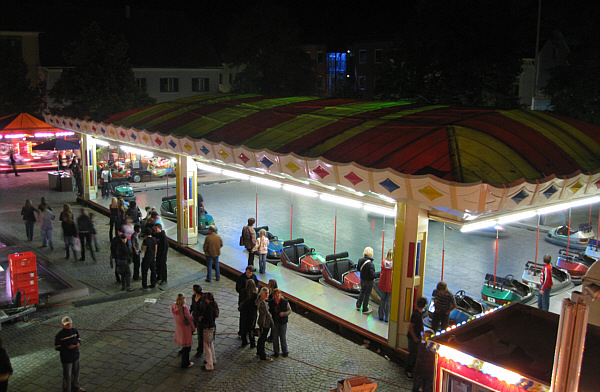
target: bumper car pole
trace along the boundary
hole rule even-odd
[[[333,252],[335,255],[336,251],[336,247],[337,225],[337,208],[335,208],[334,226],[334,242]]]
[[[498,229],[496,229],[496,233],[495,256],[495,262],[494,281],[494,288],[496,285],[497,267],[498,252],[499,240],[499,233]]]
[[[535,271],[537,271],[537,261],[539,245],[540,224],[541,215],[538,215],[537,233],[536,242],[536,248],[534,262],[534,277],[535,275]]]
[[[292,236],[293,230],[293,193],[292,196],[291,208],[290,217],[290,239],[293,239],[293,234]]]
[[[569,208],[568,228],[567,237],[567,257],[569,254],[570,236],[571,220],[571,208]]]
[[[442,255],[441,272],[441,276],[440,280],[443,281],[444,272],[445,254],[445,249],[446,233],[445,235],[446,225],[444,221],[443,226],[443,242]]]
[[[383,215],[383,222],[382,239],[382,257],[381,255],[382,261],[384,257],[385,241],[385,215]]]
[[[255,215],[256,227],[258,227],[258,220],[257,216],[258,206],[258,184],[254,184],[256,185],[255,198]]]

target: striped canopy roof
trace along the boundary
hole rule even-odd
[[[522,179],[532,181],[552,175],[563,176],[578,172],[594,172],[600,168],[600,127],[579,121],[538,111],[477,109],[408,103],[310,97],[273,97],[254,95],[215,94],[198,96],[158,104],[113,115],[103,122],[107,124],[205,140],[259,150],[267,149],[280,154],[294,153],[307,158],[321,157],[337,163],[354,162],[367,168],[392,170],[409,175],[433,174],[442,179],[466,183],[482,181],[491,184],[507,184]]]

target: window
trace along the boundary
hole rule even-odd
[[[200,77],[196,78],[192,78],[192,91],[195,92],[204,92],[209,91],[209,78],[205,78]]]
[[[317,63],[319,64],[323,64],[324,62],[324,53],[322,51],[318,51],[317,54]]]
[[[172,77],[167,77],[165,78],[160,78],[160,92],[165,92],[170,93],[179,91],[178,82],[178,78]]]
[[[323,89],[323,76],[321,75],[317,75],[316,78],[316,86],[317,90],[319,90]]]
[[[365,90],[366,86],[366,77],[364,76],[359,76],[358,79],[358,85],[359,89],[364,90]]]
[[[366,64],[367,60],[367,51],[365,50],[359,50],[359,63],[362,64]]]
[[[374,58],[375,56],[374,62],[380,64],[378,63],[382,63],[382,50],[380,49],[376,49],[374,52]]]
[[[146,91],[146,78],[136,78],[136,82],[138,86],[141,90]]]

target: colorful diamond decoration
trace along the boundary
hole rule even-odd
[[[211,151],[203,145],[200,149],[200,151],[204,153],[205,155],[209,155],[207,154]]]
[[[184,148],[186,148],[186,150],[191,151],[192,147],[187,141],[184,145]]]
[[[389,178],[385,178],[387,179],[383,181],[379,183],[379,184],[391,193],[400,188],[400,187],[391,180]]]
[[[148,143],[149,139],[148,137],[144,135],[142,138],[142,140],[145,142],[143,143]]]
[[[131,139],[135,140],[133,141],[137,140],[137,135],[135,133],[131,133],[130,138],[131,136]]]
[[[110,129],[110,132],[111,136],[115,136],[115,132],[114,129]]]
[[[173,140],[170,140],[168,144],[174,149],[178,146],[177,145]]]
[[[268,168],[274,164],[274,163],[265,156],[259,161]]]
[[[324,179],[327,175],[331,174],[321,166],[320,165],[312,171],[322,179]]]
[[[120,134],[121,137],[124,138],[127,136],[125,132],[121,131]]]
[[[62,124],[65,125],[66,125],[66,123],[63,119]]]
[[[87,130],[88,130],[88,126],[86,125],[84,125],[84,129]]]
[[[427,186],[421,189],[419,189],[419,192],[426,196],[430,201],[432,201],[438,198],[443,196],[443,194],[436,190],[436,189],[429,185],[427,185]]]
[[[220,150],[219,152],[219,156],[220,154],[225,160],[229,155],[229,154],[223,150]]]
[[[159,146],[161,146],[163,142],[158,137],[153,141]]]
[[[528,197],[530,195],[523,189],[520,191],[515,195],[511,198],[517,205],[522,201]]]
[[[582,188],[583,188],[584,185],[579,181],[578,181],[570,187],[570,188],[574,194],[575,193]]]
[[[294,173],[299,170],[301,168],[292,161],[290,161],[284,166],[286,167],[291,171]]]
[[[95,132],[97,130],[95,126],[92,126],[92,130]]]
[[[251,158],[249,158],[244,154],[242,153],[238,155],[238,158],[246,164],[250,159]]]
[[[558,189],[553,185],[552,185],[544,191],[543,192],[543,193],[547,199],[548,199],[558,191]]]
[[[350,173],[344,176],[344,178],[345,178],[354,185],[356,185],[364,180],[361,178],[353,172],[350,172]]]
[[[78,123],[76,123],[76,126],[79,130],[80,128],[80,124]]]
[[[106,132],[107,131],[103,128],[101,128],[101,131],[104,135]]]

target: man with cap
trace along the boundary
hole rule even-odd
[[[63,328],[59,331],[55,337],[55,349],[60,352],[60,357],[63,368],[63,392],[85,392],[85,389],[80,387],[79,382],[79,372],[80,368],[79,359],[79,349],[81,341],[79,333],[72,325],[72,319],[68,316],[62,317],[62,324]]]

